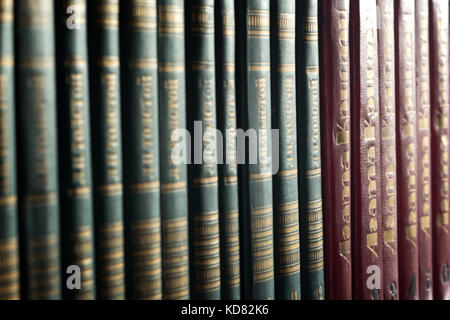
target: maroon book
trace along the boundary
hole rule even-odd
[[[377,5],[376,0],[362,0],[358,1],[351,1],[351,15],[352,95],[351,111],[352,135],[353,139],[352,144],[352,229],[353,293],[355,299],[374,300],[383,299],[383,276],[382,272],[383,262],[383,239],[381,193],[380,172],[380,137],[378,65],[377,28]]]
[[[381,196],[383,223],[383,274],[384,300],[397,300],[399,296],[398,293],[398,261],[397,238],[397,182],[396,133],[395,68],[394,9],[394,0],[377,0],[379,13],[378,18],[379,84],[381,136],[380,141],[381,159],[380,164],[381,170],[380,174],[381,180]]]
[[[430,129],[430,93],[429,54],[429,25],[428,0],[416,0],[416,66],[416,98],[417,120],[417,211],[419,227],[418,235],[419,245],[419,298],[422,300],[433,300],[432,256],[431,200],[431,152]]]
[[[349,31],[350,29],[349,0],[321,0],[319,4],[320,16],[320,59],[321,81],[321,111],[322,156],[328,160],[323,162],[323,190],[325,245],[325,259],[330,262],[325,264],[325,274],[326,300],[347,300],[352,299],[352,284],[351,280],[352,270],[351,245],[351,131],[350,104],[351,100]]]
[[[448,37],[449,9],[447,0],[430,0],[430,25],[430,76],[431,134],[431,143],[432,195],[433,261],[433,273],[434,299],[450,300],[449,271],[449,252],[450,248],[449,227],[449,148],[448,144],[449,132],[449,69],[448,62],[449,56]]]
[[[417,200],[417,148],[415,90],[415,5],[413,1],[407,0],[395,0],[396,73],[397,132],[398,194],[398,222],[399,274],[399,291],[400,299],[405,300],[418,299],[418,245]]]

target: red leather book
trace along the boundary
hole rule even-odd
[[[382,205],[380,209],[383,217],[383,288],[385,300],[398,300],[398,262],[397,239],[397,183],[396,134],[396,121],[395,112],[396,108],[395,95],[395,55],[394,20],[394,0],[377,0],[378,10],[378,38],[379,42],[378,55],[379,62],[380,104],[380,111],[381,137],[380,139],[381,159],[380,163],[381,169],[380,175],[381,179],[381,201]]]
[[[352,98],[351,115],[353,141],[352,142],[352,229],[353,293],[355,299],[374,300],[383,299],[383,277],[382,273],[383,259],[383,239],[380,170],[380,137],[378,65],[377,30],[377,9],[376,0],[361,0],[359,1],[351,1],[350,9],[351,23]]]
[[[349,30],[350,30],[350,7],[349,0],[321,0],[319,4],[320,16],[320,42],[321,98],[321,108],[322,156],[328,160],[323,162],[323,189],[325,248],[325,260],[330,262],[325,264],[325,291],[327,300],[346,300],[352,298],[352,285],[351,278],[352,272],[351,255],[351,136],[350,102],[351,102]]]
[[[430,124],[430,93],[429,54],[429,25],[428,0],[416,0],[416,24],[416,98],[417,120],[417,211],[419,227],[418,235],[419,243],[419,299],[424,300],[433,300],[432,254],[431,202],[431,157]]]
[[[433,255],[433,273],[434,299],[450,300],[449,271],[449,252],[450,248],[449,227],[449,148],[448,144],[449,132],[449,67],[448,62],[449,56],[448,35],[449,12],[448,1],[431,0],[429,13],[430,23],[430,71],[431,137],[431,148],[432,186],[431,192],[433,196],[432,201]]]
[[[415,7],[414,1],[406,0],[395,0],[396,73],[397,130],[398,192],[398,227],[399,269],[399,289],[400,299],[405,300],[418,299],[418,256],[417,191],[417,150],[415,88]]]

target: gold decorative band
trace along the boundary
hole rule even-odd
[[[279,64],[278,67],[278,72],[295,72],[296,70],[296,65],[295,63],[293,64]]]
[[[97,66],[106,67],[120,67],[120,60],[119,56],[102,56],[97,59]]]
[[[1,196],[0,199],[0,206],[9,206],[16,205],[17,203],[17,196],[15,195],[9,195],[7,196]]]
[[[67,192],[69,197],[74,198],[85,198],[90,196],[91,194],[91,188],[87,186],[85,186],[83,187],[73,188],[68,190]]]
[[[0,56],[0,67],[13,67],[14,65],[14,56],[9,54],[3,54],[1,55]]]
[[[196,187],[213,186],[218,185],[218,176],[212,176],[214,177],[198,178],[194,179],[194,186]]]
[[[129,66],[132,68],[144,68],[157,69],[158,67],[158,63],[156,58],[140,58],[136,59],[133,59],[129,60]]]
[[[25,202],[29,205],[45,205],[56,204],[58,200],[58,197],[56,192],[51,192],[49,193],[39,194],[27,195],[25,198]]]
[[[66,58],[64,61],[64,66],[71,66],[82,67],[86,67],[87,65],[87,61],[85,58],[79,57],[72,57],[70,58]]]
[[[270,71],[271,69],[270,62],[263,62],[259,63],[252,63],[248,66],[248,70],[251,71]]]
[[[162,192],[165,193],[172,193],[181,191],[186,190],[187,186],[187,185],[186,181],[179,181],[181,182],[177,182],[165,184],[162,185]]]
[[[150,182],[136,183],[131,185],[130,188],[133,193],[148,193],[155,192],[160,190],[160,181],[154,181]]]
[[[213,71],[215,70],[215,65],[214,61],[192,61],[192,62],[191,66],[192,70],[198,71],[202,70]]]
[[[102,185],[97,188],[98,193],[102,195],[119,195],[123,193],[123,188],[122,183],[113,183],[115,184],[110,184]]]
[[[185,71],[185,66],[183,62],[160,62],[159,65],[159,71],[164,72],[181,72],[181,73]]]
[[[30,56],[32,57],[27,57],[27,59],[22,59],[18,62],[20,67],[25,68],[54,68],[55,66],[55,61],[53,56]]]
[[[321,167],[316,169],[306,171],[306,176],[309,178],[317,177],[321,175],[322,171]]]

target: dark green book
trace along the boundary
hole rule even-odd
[[[63,295],[64,299],[95,299],[95,286],[93,208],[90,136],[88,59],[87,44],[86,9],[86,0],[66,0],[55,2],[56,18],[56,26],[59,36],[57,40],[58,92],[58,108],[60,181],[61,217],[62,275],[66,277],[66,269],[73,264],[80,267],[81,274],[80,289],[64,286]],[[72,15],[75,11],[77,15],[75,20]]]
[[[0,0],[0,120],[0,147],[2,151],[0,158],[0,300],[15,299],[20,299],[19,266],[18,210],[17,201],[16,160],[15,128],[14,65],[14,4],[13,0]]]
[[[187,171],[185,159],[177,159],[184,141],[181,137],[177,140],[177,129],[186,129],[186,88],[185,53],[184,0],[159,0],[158,5],[158,50],[160,125],[160,159],[162,240],[163,288],[163,298],[173,300],[190,298],[189,273],[188,215]]]
[[[131,0],[124,3],[121,9],[124,14],[122,41],[122,80],[123,97],[126,104],[122,111],[123,121],[124,193],[126,254],[127,292],[127,299],[162,299],[162,293],[160,210],[159,149],[158,96],[157,39],[157,0]]]
[[[299,2],[302,4],[297,9],[297,92],[299,99],[297,99],[298,152],[300,188],[300,213],[301,259],[302,268],[301,270],[302,298],[309,300],[320,300],[325,298],[324,285],[324,269],[322,197],[320,126],[319,63],[318,28],[318,0],[306,0]]]
[[[18,143],[20,155],[27,155],[19,158],[19,172],[21,223],[21,237],[23,252],[22,267],[24,298],[49,300],[61,298],[61,294],[59,220],[58,172],[57,161],[56,91],[54,21],[54,9],[52,0],[17,0],[17,31],[16,35],[17,61]]]
[[[91,96],[92,100],[91,117],[94,194],[96,257],[97,294],[99,299],[112,299],[116,300],[125,298],[123,205],[122,162],[121,117],[120,67],[119,46],[119,0],[95,0],[89,1],[88,12],[90,16],[90,52],[91,78]]]
[[[276,285],[276,299],[285,300],[297,300],[301,298],[300,275],[300,250],[299,217],[298,178],[297,147],[296,107],[296,60],[295,51],[296,19],[296,0],[271,0],[272,10],[272,68],[273,84],[272,89],[273,127],[279,130],[279,169],[277,174],[274,178],[274,188],[273,193],[274,199],[275,263]]]
[[[236,33],[234,0],[216,0],[216,73],[217,125],[223,134],[225,154],[224,164],[219,166],[219,207],[221,254],[221,298],[225,300],[239,300],[241,296],[239,227],[239,212],[238,171],[236,155],[236,144],[234,139],[226,136],[226,130],[232,131],[237,129],[236,97],[236,68],[235,39]]]
[[[274,278],[273,220],[272,185],[272,165],[270,159],[272,149],[271,134],[271,77],[270,46],[270,0],[247,0],[238,2],[239,44],[241,46],[239,62],[240,79],[239,112],[242,126],[248,133],[246,165],[241,174],[242,186],[241,209],[242,215],[241,223],[242,247],[241,261],[244,299],[260,300],[275,299]]]
[[[215,41],[214,0],[193,0],[186,2],[187,55],[191,59],[188,59],[187,85],[188,101],[188,127],[191,133],[195,134],[193,144],[193,159],[194,163],[190,171],[190,234],[191,254],[190,258],[191,282],[191,295],[192,299],[209,300],[216,300],[220,299],[221,280],[220,275],[220,255],[218,185],[217,152],[215,147],[216,121]]]

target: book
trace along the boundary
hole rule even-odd
[[[240,175],[242,195],[240,199],[240,209],[242,213],[241,226],[242,243],[241,260],[243,287],[243,299],[252,300],[266,300],[275,298],[273,234],[272,162],[271,119],[271,86],[270,49],[270,0],[247,0],[238,2],[238,31],[239,51],[238,66],[240,83],[239,88],[238,113],[241,117],[240,122],[241,128],[245,129],[250,137],[246,152],[248,156],[245,168],[242,168]]]
[[[162,241],[163,289],[163,299],[190,299],[188,224],[188,207],[187,176],[186,159],[180,159],[172,156],[186,143],[182,136],[177,138],[176,132],[180,129],[186,129],[186,84],[185,61],[185,46],[184,1],[178,0],[159,0],[158,5],[158,49],[159,87],[158,91],[160,123],[160,161]]]
[[[26,154],[26,157],[19,157],[19,183],[21,219],[21,244],[22,252],[21,267],[23,298],[37,300],[61,299],[61,261],[60,253],[59,200],[57,150],[56,98],[54,6],[52,0],[15,0],[17,17],[16,43],[17,53],[17,92],[18,154]]]
[[[380,146],[381,157],[380,161],[380,170],[381,204],[383,236],[383,274],[384,300],[399,300],[399,288],[397,226],[397,174],[396,113],[397,107],[396,103],[395,58],[394,19],[394,0],[378,0],[377,3],[379,9],[378,24],[378,48],[379,70]]]
[[[298,181],[296,106],[296,58],[295,54],[296,16],[296,1],[284,1],[272,0],[271,5],[272,40],[271,47],[272,58],[271,62],[272,74],[272,108],[273,128],[279,129],[279,169],[274,179],[273,190],[274,210],[275,282],[275,298],[279,300],[297,300],[301,298],[300,259],[299,214]]]
[[[430,84],[429,35],[429,22],[428,1],[422,0],[416,0],[415,5],[415,23],[416,35],[415,39],[416,51],[416,82],[417,154],[417,211],[418,221],[419,271],[418,281],[419,297],[420,300],[433,300],[432,247],[431,201],[431,152],[430,129]]]
[[[64,286],[63,299],[95,299],[95,280],[93,206],[92,183],[91,140],[90,123],[88,53],[87,43],[86,0],[68,0],[55,3],[57,30],[59,31],[56,44],[58,52],[57,57],[58,119],[60,176],[61,204],[61,230],[62,264],[64,269],[74,265],[79,267],[81,277],[80,288],[76,288],[76,283],[70,282],[71,286]],[[74,20],[68,12],[76,12],[77,16]]]
[[[126,108],[122,108],[123,130],[124,203],[125,221],[125,240],[127,298],[134,299],[162,299],[161,235],[160,206],[159,139],[158,69],[157,22],[157,0],[130,0],[121,6],[123,32],[121,36],[122,80],[122,87],[123,97],[127,103]]]
[[[225,133],[223,145],[227,147],[226,158],[223,165],[219,165],[219,213],[220,226],[221,280],[221,298],[225,300],[239,300],[241,296],[241,286],[239,228],[239,202],[238,175],[236,141]],[[236,95],[236,28],[234,0],[217,0],[215,13],[216,17],[216,83],[217,127],[223,133],[229,132],[233,133],[237,128]]]
[[[351,1],[350,12],[352,19],[351,23],[352,97],[351,115],[352,127],[352,178],[352,227],[353,297],[357,300],[382,300],[384,295],[383,290],[383,239],[380,174],[380,132],[378,62],[377,19],[377,11],[376,0]]]
[[[320,16],[320,39],[321,101],[321,125],[322,157],[328,160],[323,163],[323,199],[324,221],[324,257],[326,262],[324,267],[326,300],[352,300],[352,293],[351,212],[352,203],[351,186],[351,89],[350,30],[350,0],[323,0],[319,2]]]
[[[217,151],[215,146],[216,140],[216,96],[215,73],[215,43],[214,36],[215,26],[213,1],[191,1],[186,7],[186,24],[187,36],[186,40],[187,54],[187,73],[188,129],[195,134],[199,123],[201,139],[194,139],[194,165],[190,167],[190,217],[191,269],[191,295],[193,299],[208,300],[220,300],[220,250],[219,227],[218,193]]]
[[[297,46],[296,50],[297,62],[297,109],[298,144],[300,206],[300,213],[301,273],[302,299],[323,300],[325,296],[324,279],[323,223],[322,192],[321,145],[320,134],[320,79],[319,75],[318,0],[308,0],[301,2],[297,9]]]
[[[447,1],[433,0],[429,2],[430,48],[429,52],[430,66],[431,144],[431,163],[432,177],[431,188],[432,200],[433,276],[434,299],[441,300],[450,300],[449,265],[449,240],[449,195],[448,191],[449,177],[449,104],[449,68],[448,64],[449,54],[448,36],[449,10]]]
[[[14,31],[14,0],[4,0],[0,2],[0,41],[1,45],[0,52],[0,135],[2,138],[0,144],[2,151],[0,158],[0,252],[0,300],[15,300],[20,299],[19,241],[18,218],[18,207],[16,167],[16,137],[15,114],[16,107],[15,102],[15,82]]]
[[[90,22],[90,55],[92,69],[91,76],[91,118],[93,169],[95,221],[97,297],[102,300],[119,300],[125,298],[124,238],[123,213],[123,186],[122,153],[121,108],[119,25],[119,0],[97,0],[89,2],[87,11],[91,13]]]
[[[417,221],[417,147],[416,124],[415,85],[415,8],[413,2],[402,0],[395,2],[395,9],[396,61],[396,72],[397,138],[398,206],[398,258],[401,269],[399,276],[399,295],[401,300],[418,299],[418,244],[417,234],[418,230]]]
[[[193,152],[193,164],[190,168],[189,190],[190,194],[190,242],[191,254],[190,258],[191,282],[191,299],[208,300],[219,300],[221,288],[219,217],[219,198],[218,171],[217,167],[218,159],[216,123],[216,113],[215,34],[214,0],[193,0],[186,4],[187,54],[188,58],[187,73],[188,128],[194,133]]]

